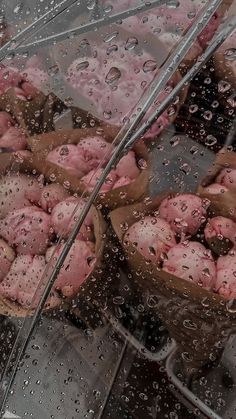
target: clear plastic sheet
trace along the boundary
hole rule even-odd
[[[233,126],[235,97],[231,64],[234,60],[235,48],[231,46],[223,50],[224,75],[222,77],[222,55],[218,54],[225,39],[230,37],[235,28],[235,18],[228,16],[228,3],[215,0],[210,2],[168,2],[166,7],[163,2],[128,1],[116,3],[111,1],[53,2],[45,7],[44,2],[3,5],[3,43],[0,53],[1,63],[0,110],[11,115],[2,114],[3,126],[0,140],[2,184],[0,188],[2,202],[0,235],[4,241],[2,251],[7,253],[7,271],[0,284],[1,312],[3,322],[1,371],[2,375],[1,408],[22,417],[48,418],[59,417],[110,417],[106,410],[122,363],[135,361],[140,355],[148,360],[162,363],[178,337],[163,315],[162,301],[151,285],[144,289],[132,272],[132,257],[127,259],[119,234],[119,219],[122,215],[122,207],[155,201],[159,193],[180,192],[196,193],[215,159],[215,153],[225,144],[230,145],[235,135]],[[221,140],[211,134],[214,127],[211,121],[213,111],[208,109],[207,96],[213,97],[212,64],[214,68],[218,97],[211,102],[226,101],[227,123]],[[121,417],[158,417],[154,399],[159,397],[158,390],[147,408],[129,407],[129,399],[124,388],[121,393],[121,404],[116,408]],[[203,72],[208,73],[203,82],[207,87],[198,94],[206,108],[201,110],[199,131],[203,141],[186,131],[198,110],[191,87]],[[140,392],[140,399],[146,401],[146,389]],[[127,152],[130,157],[126,164],[120,164]],[[167,409],[163,406],[166,415],[175,414]],[[88,143],[83,143],[83,137],[89,137]],[[100,145],[101,136],[107,141]],[[14,137],[8,134],[15,128]],[[162,357],[157,354],[165,348]],[[56,214],[54,207],[60,205]]]

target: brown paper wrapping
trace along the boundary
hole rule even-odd
[[[207,192],[207,188],[210,184],[215,183],[215,179],[222,169],[229,168],[236,169],[236,153],[227,150],[223,150],[217,154],[215,162],[209,170],[207,175],[198,189],[198,194],[202,197],[207,198],[210,202],[210,207],[214,215],[221,215],[225,217],[230,218],[236,222],[236,192],[230,191],[218,194],[210,194]]]
[[[46,96],[40,92],[31,100],[26,101],[22,100],[17,97],[13,88],[12,88],[0,96],[0,111],[6,111],[10,113],[15,120],[24,131],[27,137],[34,134],[45,132],[52,130],[54,126],[53,123],[53,112],[51,112],[52,103],[52,99],[50,96]],[[53,99],[53,104],[56,101],[55,96]]]
[[[34,136],[29,139],[31,149],[34,154],[34,161],[35,167],[39,172],[43,173],[46,178],[52,181],[52,179],[62,184],[67,182],[71,191],[76,193],[89,195],[84,184],[75,176],[68,174],[66,170],[46,160],[48,152],[59,145],[68,144],[77,144],[80,140],[86,136],[98,135],[98,128],[88,128],[84,129],[65,130],[58,132],[53,132],[39,136]],[[144,170],[140,170],[140,175],[131,184],[99,195],[96,202],[111,210],[121,206],[127,205],[136,202],[146,195],[148,185],[149,171],[150,166],[148,152],[143,142],[141,141],[134,146],[133,149],[135,151],[137,158],[146,160],[148,166]],[[112,141],[118,131],[116,127],[103,126],[103,136],[108,142]]]
[[[225,45],[225,49],[220,48],[222,49],[216,51],[214,55],[214,60],[215,72],[218,79],[224,81],[228,82],[231,86],[231,93],[232,91],[232,94],[236,87],[236,72],[235,61],[231,61],[226,58],[225,55],[225,51],[226,50],[231,48],[234,49],[235,47],[235,36],[228,40],[227,43],[227,47],[225,43],[223,46]]]
[[[131,244],[123,247],[127,256],[127,261],[133,277],[133,281],[142,286],[144,290],[158,297],[158,301],[157,311],[164,322],[172,338],[176,340],[185,368],[189,371],[193,372],[218,357],[229,334],[236,325],[236,309],[234,313],[227,308],[227,302],[218,295],[207,291],[194,284],[169,274],[159,269],[154,263],[148,262]],[[117,209],[109,214],[113,228],[121,243],[123,244],[124,230],[123,225],[125,225],[125,230],[144,216],[150,214],[157,209],[163,199],[168,195],[164,193],[147,204],[142,203]]]
[[[100,211],[93,205],[92,211],[93,215],[94,228],[96,261],[93,272],[91,274],[82,285],[84,287],[87,282],[101,271],[103,266],[103,254],[106,237],[106,231],[107,227]],[[3,176],[8,173],[23,173],[31,175],[41,174],[34,168],[34,159],[30,157],[22,158],[17,157],[17,153],[5,153],[0,155],[0,174]],[[0,314],[13,317],[23,317],[34,314],[34,310],[29,311],[17,303],[5,298],[0,295]],[[62,299],[61,304],[64,309],[67,309],[70,305],[71,299]],[[52,310],[52,308],[44,308],[47,313]]]

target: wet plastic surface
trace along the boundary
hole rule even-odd
[[[84,211],[75,220],[77,225],[68,232],[70,217],[64,223],[63,239],[66,244],[56,264],[49,254],[46,271],[42,268],[38,276],[33,272],[30,279],[37,279],[27,298],[27,281],[22,299],[18,299],[13,311],[2,317],[1,341],[2,407],[22,417],[32,417],[39,419],[84,417],[91,418],[179,418],[187,419],[189,415],[166,388],[171,386],[166,379],[163,361],[173,346],[162,312],[158,308],[159,298],[148,284],[145,290],[138,286],[124,254],[122,247],[111,228],[110,211],[128,201],[131,189],[121,189],[119,197],[97,201],[97,218],[89,228],[85,232],[91,241],[100,248],[86,260],[100,259],[99,250],[103,258],[102,267],[98,264],[90,277],[76,291],[66,286],[54,288],[56,277],[70,272],[70,263],[63,267],[65,259],[86,215],[85,208],[95,204],[97,185],[109,187],[103,172],[85,202]],[[25,107],[18,103],[24,95],[24,82],[7,99],[8,103],[1,100],[1,110],[8,110],[17,122],[27,132],[27,151],[32,150],[29,161],[18,153],[15,164],[17,172],[26,159],[30,175],[43,174],[44,187],[59,180],[66,192],[75,192],[74,185],[78,186],[78,180],[52,167],[50,174],[46,173],[45,152],[39,151],[45,137],[35,137],[36,133],[56,129],[58,133],[71,128],[94,129],[93,133],[113,132],[109,141],[116,137],[125,146],[128,140],[134,141],[137,130],[163,104],[171,89],[165,87],[171,78],[172,89],[180,82],[182,76],[174,71],[180,66],[184,75],[183,58],[196,34],[200,43],[204,41],[199,36],[202,26],[195,24],[200,17],[189,12],[182,28],[171,26],[172,42],[166,42],[163,32],[147,13],[158,10],[147,3],[147,12],[140,13],[138,6],[144,2],[129,2],[130,13],[134,18],[125,16],[125,4],[110,8],[108,2],[71,2],[68,11],[61,12],[68,4],[39,2],[2,2],[5,18],[16,38],[7,50],[2,49],[2,64],[28,72],[27,61],[36,70],[32,81],[46,96],[41,97],[32,114],[34,100]],[[136,162],[140,177],[134,187],[139,202],[143,199],[143,185],[150,200],[163,192],[196,193],[209,168],[213,165],[217,152],[226,142],[235,117],[234,91],[216,77],[212,62],[205,68],[199,60],[198,65],[203,68],[189,88],[188,82],[178,93],[173,105],[166,104],[160,125],[155,126],[156,132],[152,139],[148,130],[145,144],[149,149],[149,161],[136,151]],[[209,382],[216,383],[219,370],[212,369],[207,382],[193,382],[192,391],[206,404],[210,402],[226,403],[234,392],[234,386],[221,395],[209,389]],[[99,172],[99,164],[106,170],[122,157],[122,144],[114,152],[100,158],[94,170]],[[57,306],[48,317],[41,316],[51,286]],[[60,234],[55,230],[49,240],[44,241],[43,259],[49,245],[60,246]],[[57,4],[58,8],[39,25],[39,17]],[[25,246],[25,241],[12,245],[19,255]],[[178,11],[179,3],[172,1],[167,12]],[[236,24],[232,22],[223,24],[222,35]],[[206,11],[210,19],[210,10],[217,7],[217,0],[213,0]],[[62,161],[68,153],[67,144],[62,144]],[[78,260],[74,275],[82,270],[82,260]],[[111,17],[116,13],[120,13],[125,23]],[[33,23],[32,29],[24,38],[23,30]],[[61,118],[59,114],[69,108],[69,117]],[[104,229],[103,220],[109,225],[109,233]],[[86,76],[93,65],[92,79]],[[155,93],[162,94],[159,106]],[[74,136],[71,130],[65,143]],[[1,151],[13,151],[3,145]],[[161,123],[169,122],[163,131]],[[75,77],[78,71],[83,81]],[[15,173],[13,163],[9,173]],[[0,169],[6,166],[3,158]],[[185,60],[185,71],[190,62]],[[72,76],[67,69],[72,65]],[[117,126],[114,132],[110,122]],[[190,21],[194,30],[188,27]],[[58,309],[58,299],[62,304]],[[205,60],[212,56],[213,50]],[[5,81],[10,77],[2,76]]]

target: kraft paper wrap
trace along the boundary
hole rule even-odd
[[[126,229],[146,215],[151,214],[158,209],[161,202],[169,194],[162,194],[147,204],[142,203],[117,209],[109,214],[113,228],[121,243],[126,255],[128,265],[133,276],[134,286],[135,284],[141,285],[144,291],[148,291],[153,295],[157,296],[159,300],[157,308],[158,313],[167,327],[172,338],[176,340],[185,369],[189,372],[194,372],[208,363],[218,358],[229,335],[236,326],[236,310],[232,310],[228,308],[227,301],[216,294],[205,290],[194,284],[169,274],[160,269],[157,265],[147,261],[136,249],[132,244],[124,245],[123,240],[125,233],[123,225]]]
[[[60,145],[67,144],[77,144],[82,139],[87,136],[94,136],[101,132],[101,128],[84,128],[86,129],[63,130],[56,132],[56,131],[38,136],[34,136],[29,139],[31,149],[34,155],[34,161],[35,167],[39,172],[43,173],[46,178],[50,180],[53,178],[58,182],[62,184],[68,183],[70,190],[76,193],[89,195],[84,184],[83,184],[78,177],[68,174],[66,170],[46,160],[47,155],[49,151]],[[99,195],[96,201],[98,203],[104,207],[111,210],[121,206],[127,205],[136,202],[141,199],[147,194],[148,182],[150,171],[150,163],[147,149],[144,143],[140,140],[133,148],[138,159],[146,160],[148,166],[141,170],[139,176],[130,184]],[[108,143],[112,141],[118,131],[116,127],[103,126],[102,131],[102,135]]]
[[[225,217],[230,218],[236,222],[236,192],[232,191],[225,192],[218,194],[209,194],[206,187],[215,182],[217,176],[223,168],[229,168],[236,169],[236,153],[224,149],[217,154],[215,162],[211,168],[208,171],[207,175],[198,189],[198,194],[202,197],[207,198],[210,202],[210,207],[214,215],[221,215]]]
[[[53,112],[51,112],[52,104],[55,104],[56,99],[55,97],[47,96],[40,92],[33,98],[30,100],[25,101],[20,99],[17,97],[13,88],[12,88],[0,96],[0,111],[5,111],[9,112],[18,124],[24,131],[27,137],[34,134],[46,132],[52,130],[54,126],[53,123]]]
[[[93,271],[81,286],[85,287],[85,283],[90,282],[91,277],[93,282],[95,275],[102,275],[103,263],[103,254],[106,238],[106,231],[107,227],[101,213],[97,208],[93,206],[92,211],[94,227],[95,244],[96,262]],[[40,175],[40,173],[35,169],[33,156],[27,155],[24,159],[23,157],[19,158],[19,153],[5,153],[0,155],[0,170],[1,176],[14,173],[22,173],[30,175]],[[18,304],[0,296],[0,314],[13,317],[23,317],[34,314],[34,310],[29,311]],[[60,306],[66,310],[70,307],[71,299],[66,299],[62,298]],[[44,308],[44,312],[49,312],[57,307]]]

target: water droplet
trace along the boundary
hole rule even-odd
[[[120,33],[116,31],[109,34],[106,34],[103,39],[105,43],[106,42],[107,43],[111,41],[116,38],[119,34]]]
[[[151,308],[152,308],[156,307],[158,303],[158,299],[157,296],[153,295],[150,295],[147,300],[147,305]]]
[[[222,80],[218,82],[218,92],[221,93],[227,92],[231,87],[230,83],[227,82],[223,80]]]
[[[104,118],[107,120],[111,119],[112,115],[112,112],[110,111],[104,111],[103,114]]]
[[[139,393],[140,400],[141,399],[145,401],[149,400],[148,399],[147,395],[143,393]]]
[[[183,326],[188,329],[192,330],[196,330],[197,329],[197,325],[190,320],[188,319],[189,320],[184,320],[183,322]]]
[[[236,313],[236,300],[234,299],[227,301],[226,306],[227,311],[230,313]]]
[[[206,146],[212,146],[216,144],[217,143],[217,139],[212,135],[208,135],[206,138],[205,143]]]
[[[227,102],[231,107],[235,108],[236,106],[236,93],[232,94],[227,100]]]
[[[51,66],[48,70],[48,72],[49,76],[53,76],[57,74],[59,72],[59,68],[58,65],[54,64],[56,65]]]
[[[95,7],[97,2],[95,1],[97,0],[87,0],[87,9],[89,10],[93,10]]]
[[[13,13],[18,14],[22,11],[23,6],[23,2],[22,2],[18,4],[17,4],[13,10]]]
[[[125,45],[125,49],[127,50],[131,50],[135,48],[138,44],[138,42],[137,38],[133,37],[129,37],[131,38],[128,38],[126,43]]]
[[[204,83],[209,85],[211,83],[211,79],[212,78],[208,77],[204,80]]]
[[[67,156],[69,154],[69,150],[67,146],[65,145],[66,146],[62,146],[59,153],[61,156]]]
[[[235,61],[236,57],[236,48],[228,48],[230,49],[226,49],[224,53],[225,59],[229,61]]]
[[[118,50],[118,46],[117,45],[113,45],[109,47],[108,46],[106,53],[108,54],[106,55],[110,55],[112,52],[116,52]]]
[[[178,137],[173,137],[170,141],[170,145],[173,147],[177,146],[177,144],[178,146],[180,142],[180,138]]]
[[[89,62],[87,61],[83,61],[81,62],[76,65],[76,69],[77,71],[84,70],[89,67]]]
[[[49,177],[50,181],[53,182],[56,180],[56,175],[55,174],[51,174]]]
[[[107,84],[111,84],[118,80],[121,76],[121,74],[120,70],[116,67],[112,67],[109,71],[106,76],[105,81]]]
[[[186,175],[190,174],[191,170],[191,166],[189,164],[185,163],[180,166],[180,170]]]
[[[157,69],[157,63],[153,60],[148,60],[144,63],[143,67],[143,71],[146,72],[144,73],[151,72]]]
[[[122,394],[121,399],[126,403],[128,403],[129,402],[129,398],[127,396],[123,395]]]
[[[84,39],[80,42],[79,47],[83,49],[88,47],[90,45],[88,40],[86,39]]]
[[[194,104],[193,104],[189,106],[189,112],[192,114],[198,111],[198,106]]]
[[[167,4],[166,3],[166,7],[170,8],[171,9],[176,9],[178,8],[180,4],[178,0],[169,0]]]
[[[197,154],[199,150],[197,146],[192,146],[190,149],[190,153],[193,155]]]
[[[217,108],[219,106],[219,102],[216,100],[214,100],[211,105],[213,109],[214,107],[214,109]]]
[[[209,111],[205,111],[203,114],[204,119],[209,120],[211,120],[213,115],[211,111],[207,110]]]
[[[144,170],[147,169],[147,162],[146,160],[141,158],[140,160],[139,158],[137,164],[140,170]]]
[[[119,305],[125,304],[124,303],[125,301],[123,297],[121,296],[117,296],[113,298],[113,303]]]

